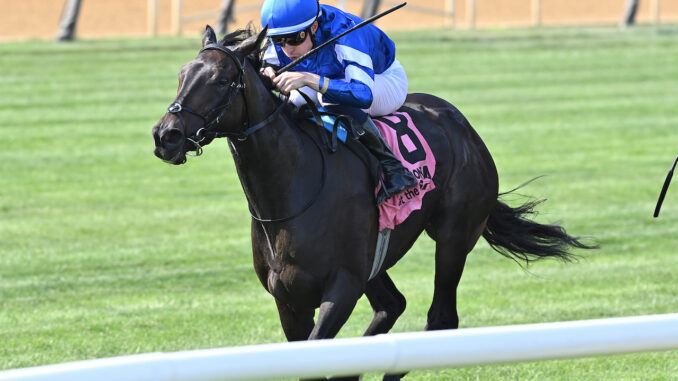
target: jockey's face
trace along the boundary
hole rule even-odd
[[[300,44],[296,46],[284,43],[281,47],[286,56],[292,60],[294,60],[298,58],[309,51],[313,48],[313,42],[312,40],[318,28],[318,24],[316,20],[311,26],[311,34],[307,35],[306,39]]]

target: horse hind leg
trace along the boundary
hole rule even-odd
[[[459,325],[459,319],[457,311],[457,288],[462,275],[468,253],[472,250],[485,227],[486,218],[474,218],[470,215],[465,213],[463,207],[447,209],[448,210],[457,210],[455,217],[448,217],[439,219],[437,224],[433,224],[427,231],[436,242],[435,262],[434,294],[430,308],[428,312],[426,330],[456,329]]]

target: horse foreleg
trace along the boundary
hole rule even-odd
[[[281,323],[283,330],[288,341],[299,341],[306,340],[309,336],[314,326],[314,309],[310,308],[301,310],[292,308],[276,299],[276,303],[278,310]]]
[[[396,287],[388,274],[384,272],[367,283],[365,294],[369,301],[374,313],[372,321],[363,335],[368,336],[386,333],[392,328],[398,318],[404,311],[406,307],[406,300]]]
[[[282,327],[288,341],[302,341],[307,339],[314,326],[314,309],[294,309],[276,299],[276,302]],[[300,381],[326,381],[325,377],[320,379],[303,379]]]
[[[360,281],[347,271],[343,269],[339,269],[333,279],[324,292],[318,312],[318,316],[316,324],[308,338],[309,340],[333,338],[348,319],[363,291]]]
[[[404,311],[406,307],[406,299],[398,290],[388,274],[385,272],[368,282],[365,293],[374,311],[374,315],[370,325],[365,332],[365,336],[387,333],[393,326],[398,318]],[[396,381],[401,379],[406,374],[388,374],[383,377],[383,381]]]
[[[317,322],[308,338],[309,340],[333,338],[348,319],[363,291],[360,281],[346,270],[340,269],[337,272],[333,280],[324,291],[318,313]],[[331,378],[329,380],[347,380],[355,381],[359,380],[359,376]]]

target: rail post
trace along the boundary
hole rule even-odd
[[[660,22],[660,0],[651,0],[650,4],[651,22],[654,24],[659,24]]]
[[[79,12],[81,5],[81,0],[66,0],[59,25],[57,34],[56,39],[58,41],[69,41],[73,40]]]
[[[532,12],[532,23],[534,27],[538,27],[541,26],[542,22],[542,1],[540,0],[532,0],[532,4],[531,8]]]
[[[158,0],[148,0],[147,5],[147,32],[149,37],[157,37],[157,26],[158,26],[157,22]]]
[[[218,17],[217,25],[216,30],[217,34],[223,35],[227,32],[228,28],[228,23],[234,21],[233,12],[233,8],[236,0],[222,0]]]
[[[171,16],[172,24],[172,34],[176,36],[180,36],[182,32],[182,0],[172,0]]]
[[[466,3],[466,11],[468,28],[473,31],[476,27],[476,0],[467,0]]]
[[[445,15],[444,22],[445,27],[450,28],[455,28],[456,6],[456,0],[445,0],[444,17]]]

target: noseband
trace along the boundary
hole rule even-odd
[[[182,114],[182,110],[199,117],[203,120],[203,127],[199,128],[195,134],[186,139],[195,145],[196,151],[195,156],[199,156],[203,153],[201,144],[207,137],[212,139],[223,137],[234,138],[242,141],[246,140],[248,136],[271,122],[279,114],[285,104],[281,102],[271,114],[261,122],[253,126],[249,126],[248,102],[245,93],[245,84],[243,80],[247,63],[246,57],[241,61],[233,51],[221,45],[215,43],[211,43],[204,46],[199,53],[208,50],[217,50],[222,52],[231,58],[238,68],[238,75],[237,82],[235,81],[230,84],[228,92],[224,95],[224,102],[210,110],[204,115],[175,101],[168,107],[167,112],[177,116],[185,129],[186,125]],[[211,130],[211,127],[219,123],[220,119],[233,103],[237,95],[242,88],[245,108],[245,114],[243,125],[243,131],[239,132],[224,132]],[[209,120],[208,117],[221,109],[221,111],[216,117]]]

